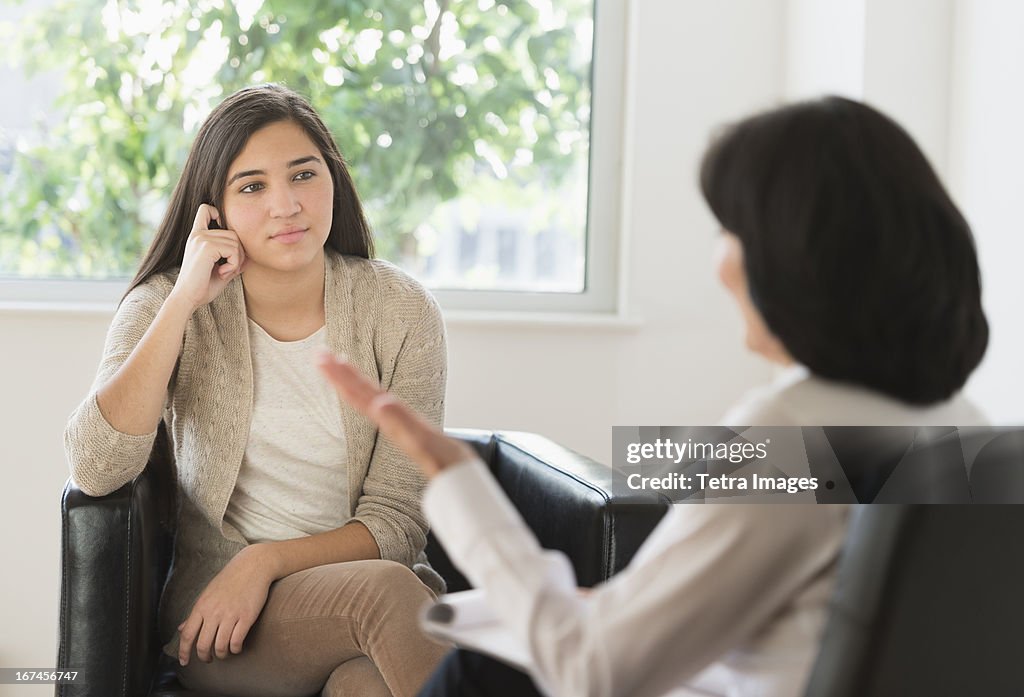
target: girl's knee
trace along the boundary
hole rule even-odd
[[[359,572],[365,575],[367,582],[380,592],[418,596],[429,596],[430,592],[411,569],[397,562],[386,560],[367,560],[356,563],[363,565]]]
[[[425,591],[426,587],[412,569],[405,565],[383,559],[370,559],[353,563],[361,565],[360,573],[366,574],[369,581],[382,586],[411,587],[422,586]]]
[[[309,595],[317,597],[323,596],[322,602],[343,609],[354,604],[364,609],[409,606],[418,607],[434,597],[429,588],[423,584],[413,571],[400,563],[384,560],[358,560],[319,567],[302,583]]]

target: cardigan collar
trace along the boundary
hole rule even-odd
[[[201,378],[215,383],[215,401],[207,416],[213,420],[216,431],[229,434],[228,441],[217,446],[223,449],[212,456],[218,461],[208,463],[209,470],[203,473],[207,483],[197,494],[198,502],[206,517],[226,538],[241,542],[245,541],[240,532],[223,519],[240,470],[248,439],[253,407],[253,377],[244,291],[241,278],[234,278],[208,306],[214,325],[214,336],[201,336],[197,350],[210,351],[212,375]],[[380,382],[380,374],[370,333],[359,332],[359,321],[370,321],[365,315],[357,318],[353,301],[353,282],[349,263],[343,255],[328,251],[325,255],[324,301],[328,346],[333,353],[346,356],[365,375]],[[359,489],[375,443],[376,432],[346,403],[340,402],[341,417],[346,437],[349,515],[354,513],[356,501],[362,493]]]
[[[376,332],[365,326],[380,319],[376,314],[377,307],[356,307],[354,300],[356,285],[354,265],[366,261],[358,257],[348,257],[329,251],[325,255],[325,316],[329,348],[334,354],[343,356],[357,367],[363,375],[380,384],[381,372],[373,339]],[[362,494],[362,487],[376,442],[377,430],[347,403],[339,399],[342,422],[346,441],[349,506],[348,515],[354,515],[357,501]],[[379,301],[379,291],[371,295]],[[360,280],[365,283],[368,277],[360,275]]]

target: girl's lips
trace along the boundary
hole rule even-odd
[[[290,232],[276,235],[271,238],[275,241],[285,244],[293,244],[299,242],[306,234],[308,230],[297,230],[299,231]]]

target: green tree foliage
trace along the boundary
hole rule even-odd
[[[31,142],[20,142],[11,150],[6,173],[0,157],[0,272],[22,275],[131,276],[158,222],[199,123],[216,103],[238,88],[258,82],[282,82],[306,95],[324,117],[351,167],[376,233],[381,256],[399,258],[416,253],[414,230],[443,202],[477,189],[504,195],[554,188],[587,155],[590,110],[590,0],[200,0],[61,0],[1,33],[0,57],[31,75],[47,70],[63,76],[63,90],[55,108],[61,120]]]

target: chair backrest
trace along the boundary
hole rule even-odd
[[[1024,506],[948,505],[861,505],[855,512],[841,561],[831,613],[805,697],[856,697],[932,695],[1020,695],[1024,685],[1024,661],[1021,656],[1021,635],[1024,630],[1024,557],[1019,550],[1024,534]]]

